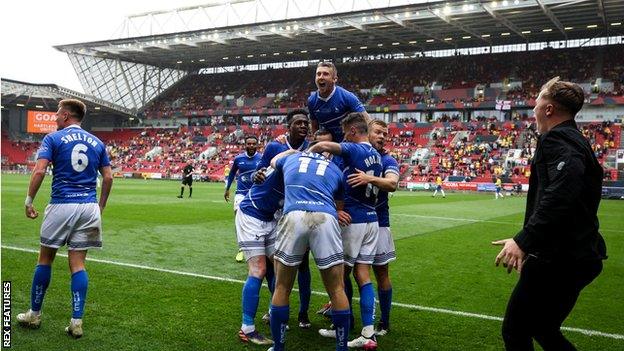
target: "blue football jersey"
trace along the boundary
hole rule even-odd
[[[379,227],[390,227],[389,211],[388,200],[388,192],[381,190],[379,190],[377,198],[376,212],[378,217]],[[399,176],[399,168],[398,163],[393,157],[386,153],[384,153],[381,157],[383,167],[382,176],[385,177],[388,173],[393,173]]]
[[[293,149],[293,148],[288,142],[288,140],[285,144],[275,141],[271,141],[273,142],[268,143],[265,148],[260,162],[257,167],[257,169],[269,167],[270,165],[270,161],[278,154],[288,150]],[[297,150],[303,151],[303,150],[307,149],[309,144],[307,140],[305,140]]]
[[[249,157],[245,151],[235,157],[226,184],[226,189],[229,189],[236,175],[237,187],[236,194],[246,195],[253,184],[252,176],[258,165],[262,157],[262,154],[256,152],[253,156]]]
[[[312,93],[308,100],[308,108],[310,115],[310,119],[318,121],[319,129],[327,129],[332,135],[334,142],[342,142],[344,137],[341,125],[342,119],[348,114],[352,112],[365,112],[364,106],[354,94],[339,86],[335,86],[334,90],[327,99],[322,98],[318,95],[318,91]]]
[[[50,204],[66,203],[96,203],[96,183],[99,169],[106,166],[110,166],[110,161],[103,143],[95,136],[85,131],[77,125],[71,125],[61,130],[45,135],[37,155],[37,159],[48,159],[53,165],[53,178]]]
[[[268,167],[265,173],[266,177],[264,182],[260,183],[254,183],[239,205],[239,209],[245,214],[266,222],[272,221],[277,210],[281,209],[283,205],[284,195],[284,184],[281,172],[277,172],[272,167]]]
[[[343,170],[344,168],[344,163],[342,157],[339,155],[331,155],[330,153],[330,157],[329,159],[339,167],[339,169]]]
[[[287,156],[278,160],[276,164],[276,169],[283,174],[285,194],[284,214],[297,210],[315,212],[324,212],[337,217],[337,213],[334,200],[342,201],[344,197],[344,189],[342,173],[336,165],[318,153],[302,153]]]
[[[358,143],[345,142],[340,143],[341,149],[341,155],[343,159],[345,183],[350,174],[356,173],[356,169],[377,177],[381,176],[383,167],[380,154],[368,143]],[[351,223],[367,223],[378,221],[375,205],[376,207],[378,193],[379,189],[371,184],[364,186],[352,187],[346,183],[345,198],[345,209],[350,215],[352,219]]]

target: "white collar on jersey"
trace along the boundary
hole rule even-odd
[[[252,158],[256,156],[257,155],[257,151],[251,156],[250,157],[246,151],[245,150],[245,155],[249,158],[251,159]]]
[[[304,140],[301,144],[299,148],[297,148],[297,150],[302,151],[303,151],[304,146],[306,141]],[[290,150],[291,149],[295,149],[296,148],[293,148],[291,144],[289,142],[288,138],[286,138],[286,143]]]
[[[71,125],[64,127],[64,129],[71,128],[77,128],[82,129],[80,125],[76,124],[71,124]]]
[[[333,89],[329,96],[326,98],[324,98],[320,96],[320,91],[319,93],[317,89],[317,95],[319,99],[325,102],[326,102],[331,99],[331,98],[334,94],[336,90],[337,87],[338,86],[334,85]]]

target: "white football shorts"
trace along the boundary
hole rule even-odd
[[[392,235],[391,232],[390,227],[379,227],[379,232],[376,251],[373,262],[373,265],[378,265],[380,266],[385,265],[392,261],[396,259],[396,253]]]
[[[275,230],[277,225],[277,221],[266,222],[246,214],[241,211],[236,212],[235,222],[237,235],[237,239],[239,247],[244,253],[246,260],[256,256],[265,255],[269,257],[273,255],[275,242]]]
[[[244,199],[244,195],[240,194],[235,194],[233,206],[234,211],[237,212],[239,208],[240,202]]]
[[[355,263],[367,264],[371,265],[374,261],[374,257],[376,253],[379,229],[378,222],[370,222],[368,223],[355,223],[343,228],[342,233],[342,241],[344,249],[344,256],[345,264],[353,267]]]
[[[49,204],[45,209],[40,235],[40,244],[44,246],[57,249],[64,245],[67,245],[68,250],[86,250],[102,247],[102,230],[100,210],[97,203],[68,203],[66,204]]]
[[[343,250],[340,232],[340,227],[337,220],[333,215],[323,212],[291,211],[282,217],[278,225],[274,258],[287,266],[298,266],[302,262],[304,255],[309,248],[312,252],[316,263],[319,269],[326,269],[344,262],[343,257]]]

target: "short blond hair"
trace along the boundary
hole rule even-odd
[[[550,100],[555,103],[560,107],[570,113],[573,118],[581,109],[583,107],[585,94],[579,85],[571,82],[563,81],[562,82],[558,76],[553,78],[543,85],[541,89],[542,98]]]
[[[84,118],[87,110],[86,105],[82,101],[75,99],[62,99],[58,104],[59,108],[65,109],[65,110],[69,111],[71,115],[80,121]]]
[[[368,124],[367,117],[363,113],[359,112],[351,112],[341,121],[341,125],[344,130],[346,130],[351,127],[355,127],[359,134],[368,134]]]
[[[375,125],[377,125],[383,128],[388,128],[388,126],[386,122],[382,120],[377,119],[373,119],[370,123],[369,121],[369,127],[371,127]]]
[[[327,61],[322,61],[317,64],[317,68],[320,67],[326,67],[331,69],[333,73],[332,77],[337,77],[337,69],[335,65],[331,62]]]

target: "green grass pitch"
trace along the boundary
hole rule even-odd
[[[70,318],[69,276],[66,257],[58,256],[53,269],[52,281],[45,298],[42,327],[37,330],[24,330],[15,323],[16,314],[29,308],[30,285],[37,254],[27,250],[37,250],[42,213],[49,198],[51,176],[47,177],[35,201],[40,217],[32,221],[25,217],[23,207],[29,177],[3,174],[1,183],[2,279],[12,281],[12,342],[14,350],[263,350],[267,348],[241,344],[237,337],[240,321],[241,282],[246,278],[246,265],[233,261],[237,251],[232,206],[223,201],[223,184],[194,183],[193,199],[178,199],[180,182],[116,179],[103,219],[104,249],[90,251],[89,257],[96,260],[87,263],[90,281],[84,320],[85,336],[78,340],[70,339],[63,330]],[[379,338],[379,350],[501,350],[500,320],[487,318],[502,316],[517,275],[494,267],[494,259],[499,249],[490,245],[492,240],[510,237],[518,231],[524,214],[525,197],[494,200],[494,195],[450,193],[446,198],[431,198],[430,193],[398,192],[391,200],[391,217],[398,258],[390,267],[396,305],[392,309],[392,329],[389,335]],[[581,350],[624,350],[624,201],[603,200],[600,209],[601,230],[607,242],[609,256],[601,276],[583,291],[575,309],[565,323],[565,327],[583,329],[585,333],[572,330],[563,331]],[[313,328],[301,331],[296,325],[298,295],[294,291],[291,300],[291,328],[287,335],[288,350],[333,350],[333,340],[320,338],[316,330],[329,324],[314,312],[328,299],[320,293],[312,296],[310,312]],[[269,293],[263,287],[257,322],[259,331],[270,335],[270,329],[259,320],[268,307]],[[313,291],[323,292],[318,270],[312,266]],[[359,306],[355,302],[356,331],[360,329]],[[604,333],[589,336],[587,330]]]

